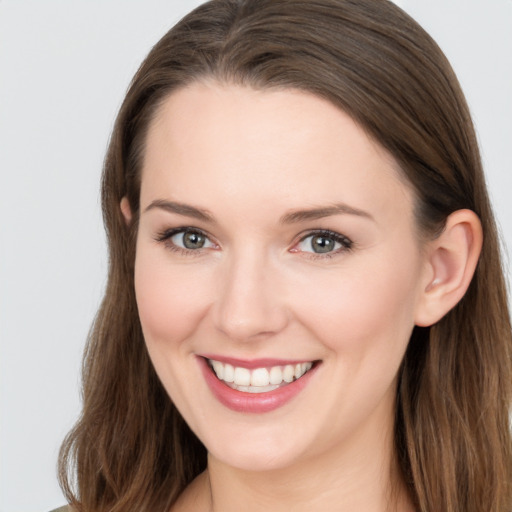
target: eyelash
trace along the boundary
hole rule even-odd
[[[346,252],[350,252],[354,247],[354,243],[347,237],[331,230],[317,230],[309,232],[305,235],[301,237],[299,241],[293,246],[296,247],[309,238],[319,237],[323,237],[328,239],[332,239],[335,243],[339,243],[342,247],[335,250],[323,253],[319,253],[302,251],[309,259],[319,259],[332,258]],[[300,252],[292,248],[291,252]]]
[[[315,230],[309,232],[303,236],[294,245],[290,252],[301,252],[306,255],[305,257],[312,259],[325,259],[334,257],[342,253],[351,251],[355,244],[347,237],[336,232],[328,230]],[[185,256],[199,256],[204,250],[209,248],[188,249],[180,247],[171,241],[172,236],[182,233],[187,233],[196,234],[204,237],[212,243],[216,245],[208,234],[200,229],[187,226],[170,229],[160,232],[155,238],[156,242],[164,244],[166,248]],[[295,248],[309,238],[315,237],[322,237],[333,240],[336,243],[340,244],[341,248],[331,251],[323,253],[318,253],[306,251],[301,251]]]
[[[202,236],[210,241],[212,237],[202,230],[188,226],[183,227],[173,228],[160,232],[155,238],[156,242],[163,243],[167,249],[185,256],[198,256],[202,253],[204,248],[190,249],[180,247],[171,241],[172,237],[181,233],[185,234],[186,233],[196,234]]]

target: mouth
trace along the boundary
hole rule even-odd
[[[290,364],[258,367],[250,369],[242,366],[238,366],[212,359],[207,359],[208,364],[215,374],[218,379],[223,382],[232,389],[242,392],[249,393],[266,393],[288,385],[304,376],[308,371],[312,369],[315,363],[314,361],[309,361]]]
[[[221,404],[235,412],[244,413],[266,413],[282,407],[299,396],[313,378],[321,365],[322,360],[310,361],[287,361],[271,359],[264,359],[248,361],[216,356],[202,356],[196,357],[206,382],[213,395]]]

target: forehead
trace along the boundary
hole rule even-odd
[[[169,195],[171,199],[204,201],[209,204],[216,200],[242,206],[250,198],[267,204],[277,202],[291,208],[309,204],[347,202],[358,208],[358,202],[378,210],[398,201],[409,209],[412,195],[402,180],[396,161],[344,112],[329,102],[310,93],[294,90],[255,90],[248,87],[209,83],[196,83],[172,93],[163,104],[149,127],[142,174],[142,202],[153,200],[158,193]]]

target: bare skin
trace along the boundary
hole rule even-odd
[[[432,325],[464,295],[476,265],[481,239],[478,220],[471,211],[453,213],[442,236],[424,246],[418,236],[413,212],[415,196],[400,175],[395,161],[343,112],[321,98],[298,91],[259,91],[232,85],[199,82],[169,96],[149,129],[142,175],[141,204],[135,271],[135,285],[140,319],[151,360],[167,392],[187,422],[208,450],[208,469],[188,486],[171,512],[259,512],[263,511],[412,512],[413,508],[395,467],[393,437],[397,374],[414,325]],[[296,396],[272,411],[255,413],[233,410],[218,402],[203,375],[204,361],[217,361],[214,356],[242,361],[289,359],[316,363],[307,385]],[[128,223],[132,215],[125,199],[120,206]]]

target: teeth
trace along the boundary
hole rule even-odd
[[[217,376],[220,380],[224,380],[224,365],[221,363],[217,361],[211,360],[210,362]]]
[[[248,369],[240,367],[236,367],[234,371],[234,383],[237,385],[245,386],[249,386],[251,383],[251,373]]]
[[[276,366],[271,368],[270,373],[270,384],[276,385],[281,384],[282,380],[283,380],[282,371],[280,367]]]
[[[229,364],[225,364],[224,366],[223,377],[222,377],[217,374],[217,375],[220,380],[224,380],[226,382],[233,382],[234,380],[234,368],[233,366]],[[218,364],[222,366],[222,364],[222,362]]]
[[[283,374],[283,380],[288,383],[292,382],[294,378],[294,374],[295,368],[291,365],[287,365],[284,367]]]
[[[302,377],[306,372],[312,368],[313,362],[308,362],[298,363],[294,365],[276,366],[265,368],[257,368],[252,370],[242,367],[234,367],[228,363],[224,363],[214,360],[208,360],[216,375],[219,379],[227,383],[233,388],[242,391],[252,393],[260,393],[270,391],[278,387],[292,382]]]
[[[269,371],[265,368],[259,368],[252,371],[250,382],[251,382],[251,386],[268,386],[270,381]]]
[[[237,386],[233,384],[230,384],[230,386],[239,391],[251,393],[262,393],[275,390],[279,387],[278,385],[260,386]]]

